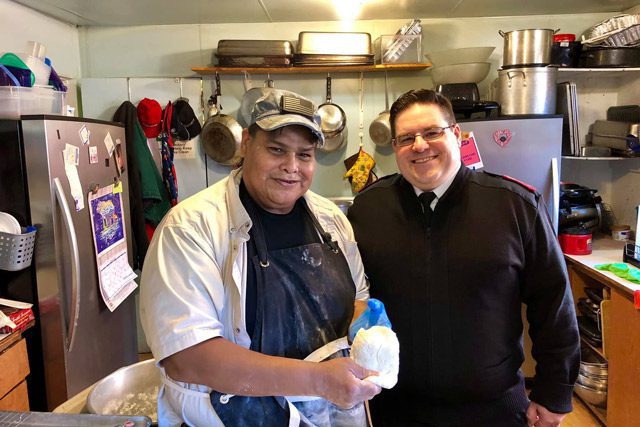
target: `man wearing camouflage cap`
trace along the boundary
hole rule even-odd
[[[345,336],[352,320],[365,309],[368,292],[362,264],[348,220],[332,202],[309,191],[315,168],[315,148],[324,142],[315,105],[296,93],[276,89],[268,91],[253,106],[249,127],[243,130],[242,146],[243,165],[226,178],[177,205],[160,224],[147,254],[141,285],[141,317],[147,339],[162,372],[163,385],[159,394],[159,425],[234,426],[365,426],[364,402],[380,392],[379,386],[361,379],[376,373],[360,367],[346,357],[334,357],[322,363],[301,360],[316,350]]]

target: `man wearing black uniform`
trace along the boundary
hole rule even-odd
[[[348,214],[353,226],[368,277],[372,296],[383,300],[400,342],[400,373],[397,387],[371,401],[375,426],[558,426],[565,414],[572,410],[571,395],[579,367],[579,340],[573,303],[565,265],[542,198],[534,189],[504,177],[471,171],[462,165],[459,151],[461,134],[448,99],[430,90],[418,90],[405,93],[393,104],[390,114],[394,150],[400,173],[381,179],[357,196]],[[520,367],[523,362],[521,304],[526,304],[534,357],[537,363],[535,383],[528,399]]]

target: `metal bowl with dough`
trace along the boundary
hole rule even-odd
[[[157,397],[161,382],[159,369],[155,365],[155,359],[150,359],[121,368],[99,381],[89,394],[87,401],[87,408],[92,413],[106,415],[143,415],[149,417],[153,422],[157,422]]]

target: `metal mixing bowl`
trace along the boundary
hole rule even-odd
[[[89,394],[87,401],[87,407],[90,413],[108,415],[144,415],[151,418],[153,422],[157,422],[157,398],[158,390],[161,385],[160,372],[155,365],[155,359],[150,359],[121,368],[99,381]]]
[[[603,408],[607,408],[607,391],[603,390],[596,390],[576,382],[574,386],[575,392],[584,400],[596,406]]]

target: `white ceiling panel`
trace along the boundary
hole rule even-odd
[[[334,4],[343,6],[352,3],[364,3],[357,19],[366,20],[422,18],[449,18],[460,17],[544,15],[621,12],[636,5],[638,0],[366,0],[180,0],[13,0],[19,3],[65,22],[82,26],[121,26],[174,24],[284,22],[335,21],[341,19]]]

